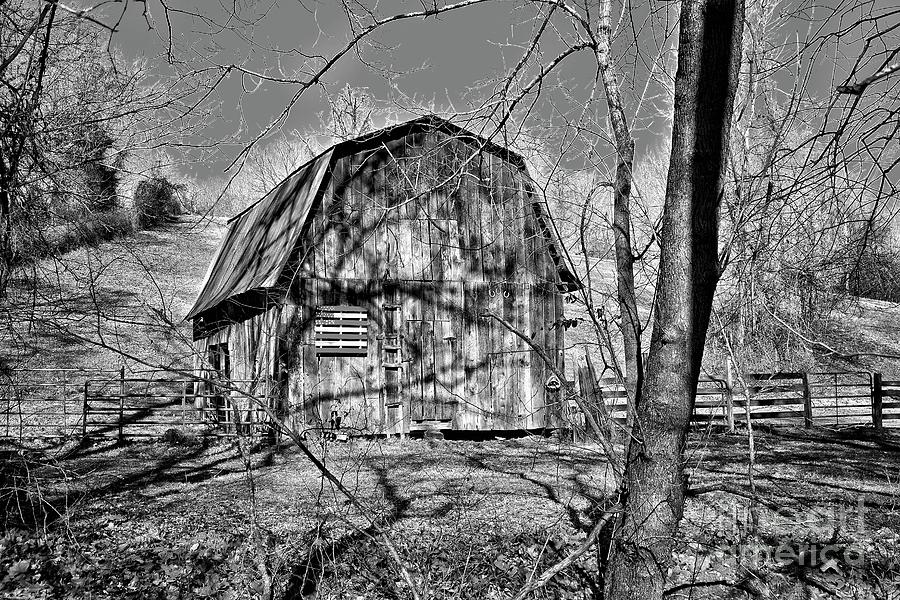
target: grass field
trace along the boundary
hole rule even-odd
[[[185,364],[188,357],[189,325],[182,321],[198,292],[208,265],[224,232],[224,221],[188,216],[159,230],[141,231],[127,237],[72,251],[61,257],[41,260],[34,268],[11,281],[8,297],[4,299],[7,326],[0,332],[0,361],[16,368],[114,369],[124,362],[132,369],[141,368],[122,358],[115,349],[121,349],[145,360],[167,365]]]
[[[29,475],[40,480],[42,499],[64,513],[32,533],[12,527],[0,543],[0,597],[141,598],[250,598],[262,591],[262,564],[275,582],[279,598],[404,598],[409,596],[382,547],[373,540],[371,528],[309,463],[294,450],[256,449],[249,471],[236,446],[148,443],[124,447],[87,447]],[[758,534],[749,537],[745,436],[721,434],[693,436],[688,455],[691,488],[703,492],[689,498],[670,583],[673,587],[688,581],[738,581],[762,578],[779,597],[891,598],[900,588],[900,436],[875,437],[863,430],[843,434],[773,429],[757,437]],[[552,438],[528,437],[480,442],[409,440],[362,440],[314,445],[317,453],[350,490],[378,514],[422,585],[436,598],[505,598],[578,545],[613,494],[605,462],[597,448]],[[589,552],[535,598],[594,598],[598,553]],[[733,586],[706,586],[692,590],[692,598],[726,598]],[[802,550],[830,546],[833,565]]]

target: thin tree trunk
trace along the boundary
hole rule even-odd
[[[636,300],[634,277],[634,254],[632,250],[630,198],[632,186],[632,172],[634,153],[634,145],[623,108],[618,80],[610,64],[611,29],[610,0],[602,0],[600,6],[597,58],[606,95],[609,117],[617,148],[617,163],[614,193],[613,220],[613,229],[616,258],[617,288],[618,302],[621,316],[620,327],[625,358],[625,386],[627,394],[627,431],[631,430],[634,418],[634,411],[640,391],[643,372],[641,352],[641,329]]]
[[[624,509],[615,535],[613,554],[606,577],[606,597],[610,600],[640,599],[653,600],[662,598],[676,530],[682,515],[684,499],[683,457],[687,431],[693,407],[714,291],[719,276],[718,251],[718,211],[722,195],[726,157],[739,63],[743,22],[742,0],[684,0],[681,10],[678,67],[676,76],[672,145],[663,220],[660,263],[653,333],[643,394],[636,408],[636,422],[628,452],[622,501]]]

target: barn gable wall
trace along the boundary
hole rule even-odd
[[[416,133],[384,143],[380,147],[334,158],[331,174],[315,207],[297,260],[302,275],[328,278],[393,279],[423,281],[462,281],[543,283],[559,280],[555,267],[550,259],[547,226],[537,215],[528,177],[514,164],[488,152],[478,152],[471,143],[442,132]]]

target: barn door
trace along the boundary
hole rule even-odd
[[[430,320],[407,320],[406,325],[406,355],[408,359],[408,366],[406,372],[406,388],[411,421],[452,421],[455,412],[456,400],[449,391],[448,378],[453,376],[450,366],[454,340],[445,336],[445,331],[449,330],[449,322]]]
[[[523,383],[526,379],[526,373],[530,369],[527,351],[512,351],[510,352],[495,352],[489,354],[492,426],[496,429],[515,429],[523,427],[531,415],[529,414],[531,402],[526,396],[528,392],[527,387]]]
[[[357,434],[368,430],[371,426],[370,419],[374,407],[369,406],[366,385],[366,373],[367,361],[366,357],[346,356],[320,356],[318,359],[321,412],[322,422],[328,426],[348,430],[348,433]]]
[[[374,390],[368,389],[366,375],[369,362],[369,327],[367,311],[361,307],[342,305],[338,306],[322,306],[317,308],[315,324],[315,347],[318,364],[318,374],[316,384],[320,408],[320,417],[325,427],[348,429],[350,434],[371,431],[375,423],[377,408],[373,396],[378,397]]]

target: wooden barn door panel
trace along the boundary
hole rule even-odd
[[[507,429],[530,428],[533,420],[533,401],[530,396],[529,381],[530,360],[527,352],[515,351],[490,354],[490,372],[492,403],[493,429]]]
[[[434,356],[433,351],[433,340],[434,334],[432,322],[423,320],[409,320],[406,324],[406,350],[405,355],[409,357],[410,361],[407,368],[407,390],[410,414],[412,420],[427,420],[434,419],[434,382],[432,365]]]
[[[450,321],[434,321],[434,357],[435,419],[446,420],[453,420],[456,406],[459,400],[458,380],[455,366],[454,355],[456,350],[455,341]]]
[[[491,419],[491,428],[504,429],[509,426],[504,416],[506,401],[509,394],[509,382],[510,378],[506,355],[502,353],[491,353],[489,358],[490,376],[490,384],[491,402],[489,408]]]
[[[342,428],[354,428],[357,434],[361,431],[369,431],[374,423],[374,414],[375,408],[370,401],[366,383],[367,357],[344,357],[337,360],[341,363],[339,371],[340,379],[334,382],[335,395],[339,406],[339,413],[342,418]]]
[[[407,370],[405,395],[407,394],[410,417],[412,421],[431,420],[452,421],[459,394],[453,367],[454,362],[453,355],[454,350],[449,321],[415,320],[408,320],[406,324],[406,348],[404,353],[409,359]]]
[[[318,400],[319,415],[325,426],[331,426],[331,419],[337,416],[341,418],[341,428],[351,428],[364,431],[372,431],[376,424],[378,408],[373,401],[372,391],[367,388],[366,377],[368,362],[366,357],[330,356],[319,356],[318,361],[318,376],[316,384],[315,396]]]
[[[335,372],[340,366],[336,363],[339,359],[335,357],[319,357],[317,361],[318,363],[318,371],[315,380],[312,397],[317,400],[316,405],[318,415],[323,424],[327,425],[331,417],[331,412],[337,409],[335,402],[335,391],[334,382],[338,376]]]

